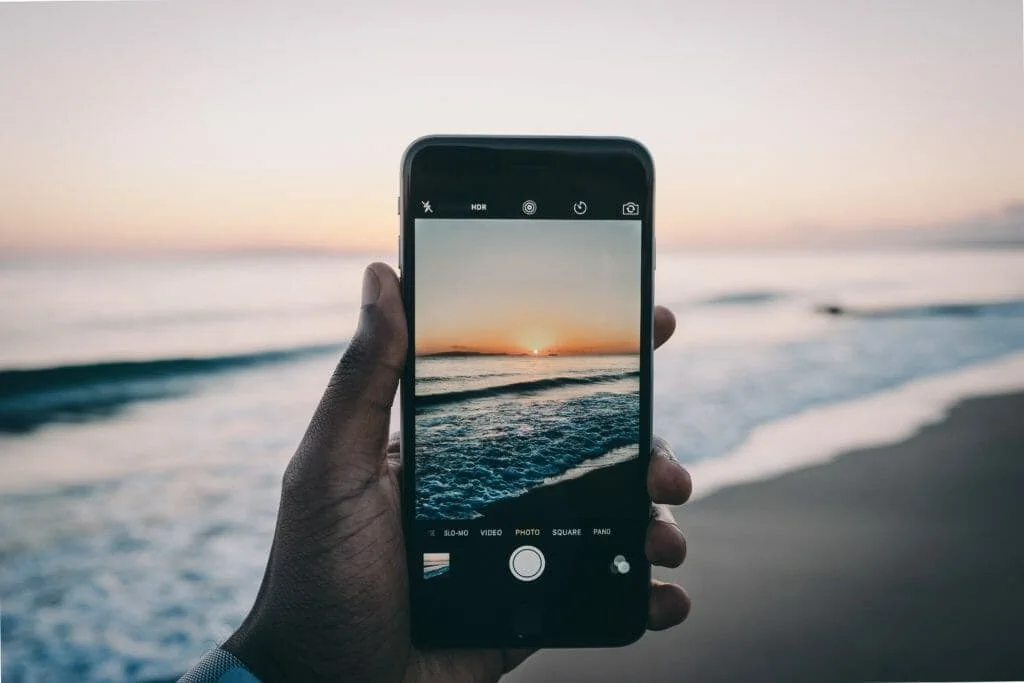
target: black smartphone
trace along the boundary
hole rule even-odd
[[[645,478],[651,445],[654,233],[653,228],[653,161],[644,147],[633,140],[613,138],[425,137],[410,145],[402,162],[400,265],[411,349],[401,385],[404,523],[409,573],[412,641],[422,647],[575,647],[624,645],[637,640],[646,628],[650,573],[643,546],[651,509]]]

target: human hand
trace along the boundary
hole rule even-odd
[[[388,440],[389,416],[407,353],[407,329],[398,277],[388,266],[373,263],[365,272],[360,326],[335,371],[284,477],[277,526],[265,574],[252,610],[223,648],[243,661],[262,681],[361,681],[365,682],[494,681],[533,653],[529,650],[419,651],[410,643],[408,583],[402,525],[398,440]],[[655,437],[648,473],[648,491],[656,506],[644,546],[650,563],[675,568],[685,559],[685,541],[666,505],[684,503],[692,490],[689,475],[674,458],[666,442]],[[652,581],[648,627],[655,631],[679,624],[689,612],[689,599],[678,585]],[[659,306],[655,312],[655,347],[672,336],[676,323],[670,311]]]

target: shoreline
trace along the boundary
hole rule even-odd
[[[852,451],[896,445],[914,437],[921,429],[943,422],[954,407],[967,400],[1024,392],[1024,352],[1018,352],[949,372],[920,378],[895,387],[851,400],[817,407],[758,426],[736,449],[721,457],[683,463],[693,476],[694,488],[691,500],[695,501],[734,486],[764,481],[809,467],[832,461]]]
[[[539,486],[513,498],[497,500],[482,507],[480,511],[482,520],[495,522],[518,523],[535,519],[561,519],[594,518],[603,516],[616,517],[618,511],[609,511],[609,502],[621,498],[623,478],[639,478],[639,458],[629,460],[597,469],[573,478]],[[597,514],[581,516],[579,510],[595,509]]]
[[[1020,541],[1020,521],[1024,516],[1024,391],[963,399],[940,421],[923,427],[909,438],[893,445],[849,450],[822,462],[770,478],[724,488],[676,511],[690,550],[687,563],[677,570],[655,570],[659,579],[683,583],[695,605],[687,622],[679,629],[646,635],[637,645],[621,650],[576,650],[538,653],[508,677],[508,681],[726,681],[888,681],[1023,680],[1024,661],[1019,654],[1019,634],[1024,632],[1024,545]]]
[[[655,569],[656,578],[683,584],[695,604],[688,620],[680,628],[649,634],[628,648],[541,651],[502,679],[515,683],[540,683],[570,680],[717,683],[784,680],[796,683],[920,680],[1024,680],[1024,660],[1018,654],[1018,633],[1024,633],[1024,545],[1019,542],[1019,522],[1024,515],[1024,391],[966,398],[904,440],[883,446],[848,450],[818,462],[764,479],[723,487],[674,511],[688,541],[689,559],[680,569]],[[614,484],[632,460],[546,487],[532,499],[538,505],[555,506]],[[525,501],[525,495],[516,500],[491,503],[493,518],[520,513],[508,503]]]
[[[923,429],[944,422],[954,408],[965,401],[1024,392],[1024,351],[950,372],[915,380],[885,391],[852,400],[811,409],[756,428],[740,446],[725,456],[683,464],[691,473],[694,484],[692,502],[736,486],[767,481],[786,474],[833,461],[853,451],[896,446],[912,438]],[[560,475],[518,496],[489,503],[480,510],[484,519],[505,520],[522,519],[524,508],[543,517],[573,515],[573,510],[585,509],[596,501],[614,500],[624,475],[629,476],[630,460],[580,473],[570,478]]]

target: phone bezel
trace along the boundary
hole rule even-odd
[[[441,639],[417,617],[417,592],[423,581],[421,568],[408,537],[414,528],[415,516],[414,400],[415,280],[415,215],[411,190],[417,173],[417,160],[424,151],[450,150],[455,154],[482,153],[489,160],[508,158],[511,165],[516,158],[549,159],[557,165],[559,161],[616,156],[631,160],[643,174],[645,198],[640,218],[642,227],[641,254],[640,445],[641,470],[645,472],[649,460],[652,436],[653,379],[654,215],[654,164],[651,156],[643,144],[628,138],[606,137],[571,137],[427,136],[416,140],[406,149],[401,166],[399,261],[408,328],[409,350],[401,384],[402,503],[410,604],[410,624],[413,643],[418,646],[439,648],[532,647],[605,647],[626,645],[638,639],[645,631],[649,596],[650,566],[646,563],[640,568],[645,578],[642,591],[637,591],[635,612],[608,624],[604,632],[577,637],[570,633],[537,633],[512,639],[475,631]],[[632,485],[646,489],[646,478]],[[637,511],[647,517],[650,511]]]

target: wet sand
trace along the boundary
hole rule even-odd
[[[596,502],[620,500],[624,480],[644,480],[639,471],[639,460],[635,459],[600,468],[579,477],[536,488],[512,499],[500,500],[484,506],[480,511],[484,519],[502,523],[512,523],[521,522],[525,519],[571,519],[586,510],[593,510]],[[610,505],[604,505],[601,513],[616,516],[622,513],[611,510]]]
[[[675,511],[689,541],[689,558],[681,570],[658,570],[659,577],[684,583],[693,600],[693,611],[687,623],[668,632],[651,633],[627,649],[539,652],[505,680],[514,681],[787,682],[1024,680],[1024,394],[969,400],[954,409],[948,419],[897,445],[846,454],[832,462],[765,481],[727,489]]]

